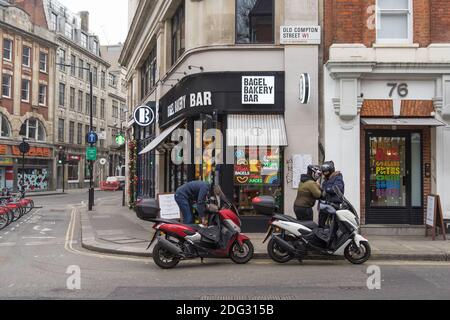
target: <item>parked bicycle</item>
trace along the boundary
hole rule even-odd
[[[0,230],[2,230],[8,226],[12,223],[17,221],[25,215],[31,212],[35,207],[33,199],[26,199],[25,195],[22,191],[15,195],[9,194],[9,190],[8,192],[3,191],[3,195],[0,199]]]

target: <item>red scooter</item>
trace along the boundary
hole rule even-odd
[[[221,203],[223,204],[218,212],[214,212],[208,211],[210,216],[209,221],[209,227],[205,227],[194,225],[187,225],[170,220],[158,219],[150,219],[148,220],[155,223],[154,228],[156,232],[148,248],[157,240],[158,241],[153,250],[153,260],[161,269],[171,269],[177,266],[180,261],[196,259],[215,258],[230,258],[235,264],[246,264],[253,258],[254,248],[249,238],[241,233],[241,222],[237,208],[226,199],[222,199]]]

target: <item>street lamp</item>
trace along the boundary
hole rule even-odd
[[[71,68],[76,68],[90,72],[89,73],[90,96],[90,132],[93,132],[93,73],[91,68],[82,67],[69,64],[56,63],[56,65]],[[93,169],[94,161],[90,159],[89,164],[90,162],[89,168],[90,166],[90,180],[89,197],[89,201],[88,210],[91,211],[93,210],[94,202],[94,192],[95,192],[93,184]],[[90,147],[94,147],[95,143],[90,143]]]
[[[65,193],[65,166],[67,162],[66,148],[65,146],[61,146],[60,145],[59,150],[58,164],[62,165],[62,185],[63,193]]]

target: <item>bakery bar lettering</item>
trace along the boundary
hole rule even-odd
[[[275,104],[275,77],[271,76],[270,77],[250,76],[243,76],[242,79],[242,104]]]

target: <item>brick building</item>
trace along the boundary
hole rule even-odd
[[[348,198],[360,207],[363,221],[371,232],[381,225],[405,225],[421,234],[423,230],[428,194],[440,194],[445,217],[450,218],[450,199],[448,195],[450,176],[450,88],[450,2],[441,0],[404,0],[400,1],[364,0],[325,0],[324,5],[324,55],[325,59],[324,78],[324,96],[322,138],[326,153],[326,158],[335,160],[346,181]]]
[[[56,180],[54,173],[56,167],[55,158],[53,127],[54,111],[55,52],[56,48],[54,37],[47,29],[44,23],[45,17],[42,5],[33,7],[33,17],[26,13],[21,3],[14,5],[3,2],[0,8],[0,44],[2,55],[0,62],[0,69],[2,73],[2,92],[0,100],[0,189],[7,188],[15,192],[21,186],[23,174],[26,191],[46,191],[55,189]],[[26,156],[24,165],[18,146],[24,137],[29,139],[31,150]],[[22,165],[26,166],[23,173]],[[29,0],[28,5],[34,4]]]

